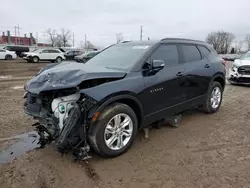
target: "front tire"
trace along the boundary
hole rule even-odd
[[[5,58],[7,60],[11,60],[12,58],[12,56],[10,55],[6,55]]]
[[[91,136],[89,136],[90,145],[98,154],[104,157],[114,157],[118,156],[127,151],[134,141],[137,133],[138,128],[138,124],[137,117],[134,111],[128,106],[124,104],[118,103],[114,103],[106,108],[99,116],[98,120],[95,123],[91,125],[93,130]]]
[[[209,90],[206,101],[205,102],[202,107],[204,112],[207,113],[211,114],[217,112],[219,109],[221,105],[223,94],[222,96],[223,92],[222,87],[220,83],[215,81],[216,82],[213,82],[209,89]]]
[[[39,58],[35,56],[35,57],[32,58],[32,62],[34,63],[38,63],[39,62]]]

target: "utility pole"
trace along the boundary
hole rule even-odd
[[[74,43],[75,43],[74,38],[74,31],[73,34],[73,48],[75,46]]]
[[[22,28],[19,27],[19,23],[17,28],[18,32],[18,37],[19,41],[18,44],[20,44],[20,29]]]
[[[16,26],[14,27],[15,31],[15,45],[17,45],[17,38],[16,31],[17,27]]]
[[[45,47],[45,40],[46,34],[44,32],[43,35],[44,42],[43,43],[43,47]]]
[[[38,32],[36,32],[36,44],[38,47]]]
[[[85,51],[87,48],[87,44],[86,33],[85,36]]]
[[[141,25],[140,36],[140,41],[142,41],[142,34],[143,32],[142,27]]]
[[[19,23],[18,26],[16,26],[14,27],[15,31],[15,45],[17,45],[17,43],[20,44],[20,29],[23,29],[19,27]],[[18,35],[18,43],[17,40],[17,33]]]

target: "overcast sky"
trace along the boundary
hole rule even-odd
[[[164,37],[185,37],[203,40],[209,32],[221,29],[234,33],[236,37],[240,40],[244,39],[245,34],[250,33],[250,0],[2,0],[0,11],[0,31],[10,30],[14,34],[14,26],[19,24],[21,28],[21,34],[32,32],[36,38],[36,32],[38,32],[40,40],[43,40],[43,31],[48,28],[54,28],[58,30],[63,27],[75,32],[76,47],[84,37],[85,32],[88,40],[95,44],[103,46],[116,42],[116,33],[122,32],[125,40],[139,40],[140,36],[140,25],[143,25],[143,38],[158,39]]]

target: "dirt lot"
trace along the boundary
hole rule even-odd
[[[111,159],[104,159],[92,154],[93,158],[88,163],[84,162],[73,163],[71,155],[61,156],[55,150],[53,145],[49,146],[44,149],[35,150],[28,152],[7,164],[0,164],[0,184],[2,188],[30,187],[34,188],[71,187],[77,188],[98,187],[109,187],[113,188],[122,187],[130,188],[135,187],[151,188],[186,187],[212,187],[216,188],[221,187],[250,187],[250,128],[249,124],[250,112],[250,88],[244,87],[227,85],[225,90],[223,103],[219,112],[213,115],[208,115],[197,112],[190,113],[185,116],[179,128],[172,128],[164,125],[161,129],[152,129],[150,133],[150,139],[145,141],[141,132],[135,143],[128,152],[119,157]],[[0,67],[0,138],[4,138],[22,133],[27,132],[32,130],[31,124],[33,120],[24,114],[22,108],[23,101],[22,96],[23,94],[22,85],[42,67],[46,64],[42,63],[36,64],[30,64],[18,62],[5,62],[1,61]],[[9,142],[2,142],[1,147],[2,152],[10,143]]]

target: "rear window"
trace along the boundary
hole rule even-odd
[[[193,62],[196,61],[201,60],[201,55],[199,51],[196,46],[192,45],[182,45],[183,55],[184,55],[185,63],[189,62]]]
[[[203,57],[207,57],[208,56],[210,52],[206,47],[202,46],[198,46],[198,48],[200,51]]]

